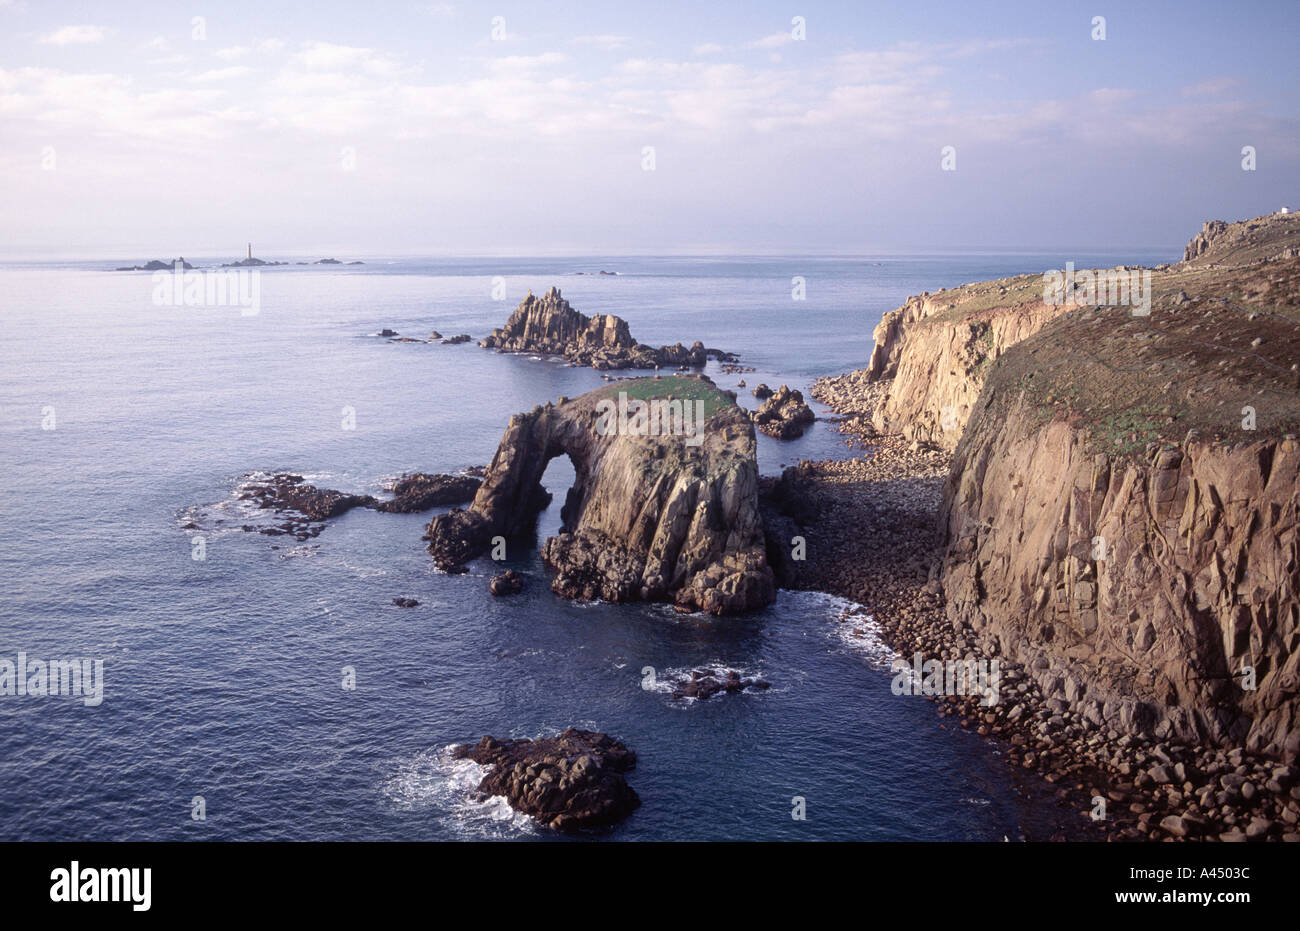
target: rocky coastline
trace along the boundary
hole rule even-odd
[[[1292,359],[1300,348],[1300,266],[1289,254],[1300,226],[1288,219],[1263,219],[1208,226],[1188,248],[1188,261],[1164,268],[1154,288],[1152,319],[1096,304],[1044,312],[1040,294],[1024,279],[983,282],[913,299],[882,321],[868,369],[817,381],[812,394],[843,417],[840,429],[870,455],[845,461],[800,463],[763,487],[771,553],[795,529],[807,537],[807,560],[772,562],[783,584],[831,592],[866,605],[884,640],[904,657],[998,659],[1002,700],[986,707],[977,696],[939,695],[938,712],[996,741],[1011,764],[1042,775],[1076,814],[1062,822],[1060,836],[1098,834],[1112,840],[1300,841],[1300,769],[1297,765],[1296,530],[1299,391]]]

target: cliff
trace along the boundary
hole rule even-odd
[[[909,298],[902,307],[887,313],[874,331],[875,347],[863,377],[884,384],[884,396],[875,404],[872,425],[876,432],[901,436],[954,450],[990,368],[1002,354],[1064,314],[1107,304],[1107,289],[1100,280],[1107,270],[1078,270],[1078,289],[1062,292],[1063,300],[1049,300],[1042,273],[971,284]],[[1163,297],[1167,306],[1177,306],[1200,297],[1225,297],[1236,283],[1242,284],[1244,297],[1259,299],[1280,266],[1300,255],[1300,222],[1295,214],[1278,214],[1237,222],[1209,221],[1187,245],[1184,262],[1144,270],[1134,266],[1118,266],[1119,272],[1149,274],[1152,300]],[[1266,269],[1261,275],[1236,281],[1235,274],[1256,267]],[[1097,274],[1098,293],[1087,294],[1081,284]]]
[[[627,322],[614,315],[587,316],[573,308],[554,286],[539,299],[530,292],[514,310],[504,327],[494,329],[479,345],[505,352],[520,352],[559,356],[572,362],[602,370],[627,368],[702,367],[710,357],[733,362],[735,357],[719,350],[707,349],[697,340],[689,349],[681,344],[656,348],[638,342],[632,338]]]
[[[1090,721],[1124,733],[1226,745],[1294,761],[1300,745],[1300,421],[1300,259],[1280,259],[1244,265],[1180,263],[1156,279],[1151,316],[1134,318],[1126,307],[1082,307],[1046,323],[987,368],[953,460],[940,516],[946,542],[941,575],[949,620],[957,630],[973,630],[989,649],[1026,664],[1048,698],[1063,701]],[[1293,246],[1276,241],[1251,246],[1274,256]],[[1215,254],[1222,231],[1212,234],[1210,250],[1188,246],[1199,258]],[[1289,239],[1300,227],[1269,224]]]
[[[677,377],[626,381],[512,417],[472,505],[437,517],[428,526],[429,549],[440,566],[452,569],[487,551],[494,537],[526,534],[550,497],[539,482],[549,460],[568,454],[575,469],[575,482],[562,508],[563,532],[545,542],[542,559],[555,571],[552,590],[566,597],[615,601],[673,601],[681,609],[723,614],[763,607],[776,597],[757,504],[756,436],[745,412],[704,378]],[[638,411],[657,412],[655,422],[638,419]]]

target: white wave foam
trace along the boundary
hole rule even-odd
[[[503,838],[538,832],[538,826],[530,816],[512,809],[504,797],[493,795],[482,801],[477,800],[477,787],[488,770],[471,760],[452,758],[453,745],[424,751],[409,759],[398,763],[397,771],[381,786],[384,797],[398,809],[415,813],[440,813],[448,825],[462,835],[472,838]]]

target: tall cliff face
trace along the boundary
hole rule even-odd
[[[1070,307],[1048,305],[1042,301],[1042,276],[1024,276],[909,298],[903,307],[887,313],[875,331],[875,348],[867,370],[869,379],[888,382],[886,392],[874,409],[873,426],[878,433],[898,434],[947,449],[955,448],[990,364],[1009,347],[1031,335]]]
[[[1300,748],[1300,468],[1300,447],[1294,439],[1272,439],[1231,448],[1199,441],[1155,448],[1150,455],[1128,461],[1090,450],[1087,433],[1059,420],[1042,426],[1019,404],[995,423],[974,422],[958,451],[945,503],[947,543],[943,577],[949,616],[955,625],[972,627],[1001,652],[1033,668],[1046,694],[1065,699],[1092,720],[1119,730],[1200,742],[1244,744],[1250,749],[1293,759]]]
[[[530,292],[514,310],[504,327],[496,329],[479,344],[485,348],[494,348],[503,352],[524,352],[560,356],[572,362],[602,370],[625,368],[649,368],[705,365],[709,356],[732,359],[729,354],[707,349],[698,341],[688,348],[680,344],[656,348],[636,342],[631,335],[627,322],[614,315],[587,316],[573,308],[556,287],[551,287],[540,299]]]
[[[542,558],[556,573],[552,589],[567,597],[614,601],[669,600],[684,608],[724,615],[768,605],[776,595],[758,510],[755,432],[743,410],[704,379],[670,378],[619,382],[578,398],[513,416],[472,506],[436,517],[428,526],[429,549],[441,567],[456,566],[487,551],[494,536],[510,537],[527,530],[548,498],[539,481],[549,460],[567,454],[575,468],[575,482],[562,508],[563,532],[545,542]],[[636,401],[677,401],[694,433],[643,433],[634,420]],[[620,406],[633,410],[624,430],[617,420]]]
[[[990,370],[953,459],[942,516],[947,539],[942,578],[949,619],[1032,668],[1044,690],[1116,730],[1245,747],[1292,760],[1300,748],[1300,370],[1300,260],[1177,276],[1157,291],[1151,317],[1133,317],[1126,308],[1082,308],[1048,323],[1040,332],[1009,349]]]

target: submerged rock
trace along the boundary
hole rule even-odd
[[[606,734],[571,728],[552,738],[501,740],[486,735],[476,744],[464,744],[453,749],[453,757],[492,767],[477,787],[482,796],[502,795],[514,809],[525,813],[550,828],[562,831],[608,826],[623,819],[640,805],[640,799],[622,775],[635,767],[636,754],[625,745]]]
[[[420,602],[415,599],[404,597],[397,597],[392,600],[392,604],[398,607],[405,608],[411,608],[419,606]]]
[[[676,684],[672,693],[673,699],[693,698],[705,700],[720,692],[725,693],[739,692],[746,689],[765,690],[770,688],[770,683],[763,679],[743,676],[736,670],[719,671],[708,668],[693,670],[689,678]]]

